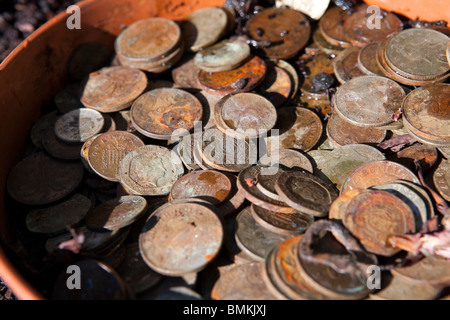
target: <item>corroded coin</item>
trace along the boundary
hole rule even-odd
[[[264,41],[270,43],[270,46],[262,48],[262,52],[266,57],[274,59],[289,59],[294,57],[298,52],[304,48],[310,38],[311,28],[309,21],[303,14],[296,10],[276,8],[268,8],[251,17],[248,21],[245,28],[249,37],[257,41]]]
[[[334,59],[333,63],[334,69],[334,73],[336,77],[342,84],[352,79],[365,75],[359,67],[358,62],[358,58],[361,48],[357,47],[349,47],[344,50]]]
[[[83,87],[78,83],[73,83],[68,85],[55,96],[54,101],[57,108],[60,113],[64,113],[77,109],[84,107],[80,100],[81,92]]]
[[[53,128],[54,124],[56,121],[58,117],[58,115],[57,111],[53,111],[40,117],[33,125],[31,129],[30,136],[30,138],[32,142],[36,147],[40,148],[44,147],[41,145],[45,135],[49,128]]]
[[[328,218],[331,219],[342,220],[344,217],[348,206],[352,199],[357,195],[358,195],[364,191],[365,190],[357,189],[353,189],[355,190],[350,190],[342,194],[334,201],[330,207]]]
[[[327,118],[332,113],[330,101],[329,99],[323,99],[317,100],[303,95],[303,96],[300,97],[300,103],[301,101],[303,107],[312,110],[322,118]]]
[[[194,55],[190,54],[186,54],[183,58],[177,65],[177,66],[173,68],[171,72],[173,81],[179,88],[201,89],[201,85],[198,79],[198,75],[201,70],[195,64]]]
[[[371,144],[369,143],[376,144],[381,143],[386,137],[387,131],[381,129],[370,127],[365,127],[357,126],[345,120],[335,112],[328,120],[326,128],[327,135],[333,145],[337,147],[352,144],[365,144],[363,143]]]
[[[230,71],[239,67],[250,57],[250,48],[248,44],[242,41],[236,40],[224,40],[197,53],[194,59],[196,66],[204,71],[213,73]]]
[[[386,191],[379,190],[375,191],[366,191],[354,197],[348,206],[343,221],[345,225],[360,241],[367,251],[384,256],[392,256],[401,250],[392,247],[389,242],[390,237],[396,235],[402,235],[415,232],[416,228],[414,215],[411,209],[406,203],[396,196]]]
[[[375,75],[384,76],[384,74],[381,70],[378,64],[377,59],[377,51],[379,47],[380,42],[371,42],[363,47],[359,52],[358,61],[358,65],[361,70],[368,75]]]
[[[226,249],[227,257],[233,261],[236,265],[243,264],[251,262],[255,262],[256,261],[245,252],[240,249],[236,242],[235,236],[236,224],[236,215],[226,217],[224,226],[225,230],[224,244]]]
[[[112,67],[104,68],[94,73],[91,73],[82,93],[81,100],[84,106],[104,113],[121,111],[131,106],[132,102],[143,93],[147,86],[147,78],[144,72],[138,69],[120,66],[118,67]]]
[[[203,70],[199,72],[198,77],[200,83],[203,89],[206,91],[217,94],[223,94],[252,91],[254,89],[265,79],[267,72],[267,65],[264,60],[257,56],[254,56],[237,68],[228,71],[220,72],[208,72]]]
[[[199,271],[205,268],[217,255],[222,245],[224,234],[222,223],[218,216],[206,206],[196,203],[185,202],[187,203],[174,204],[161,207],[154,212],[149,218],[146,223],[139,238],[139,248],[145,262],[154,270],[162,274],[170,276],[180,276],[187,273]]]
[[[108,47],[98,43],[91,43],[85,43],[76,48],[72,54],[68,63],[68,72],[70,80],[78,81],[82,80],[91,73],[107,65],[110,61],[112,57],[112,54]]]
[[[326,216],[332,203],[338,196],[338,192],[335,187],[308,172],[296,171],[291,172],[285,172],[280,175],[275,185],[275,189],[282,200],[286,202],[287,204],[301,212],[307,213],[319,217]]]
[[[269,66],[266,78],[259,88],[259,92],[271,102],[277,108],[283,105],[290,97],[293,85],[290,77],[287,71],[277,66]]]
[[[433,167],[436,163],[439,157],[438,152],[436,148],[432,146],[419,143],[417,143],[400,151],[396,155],[396,161],[410,168],[411,169],[415,169],[415,161],[418,160],[422,169],[425,171]]]
[[[80,153],[81,161],[84,167],[88,172],[93,173],[93,171],[90,166],[89,163],[88,156],[89,158],[89,151],[90,147],[96,138],[102,134],[99,134],[92,137],[88,140],[82,145]]]
[[[193,95],[181,89],[159,88],[148,92],[140,96],[133,104],[131,110],[131,119],[134,126],[141,134],[156,139],[168,140],[174,135],[183,135],[194,128],[194,122],[202,120],[203,109],[199,100]]]
[[[316,79],[322,75],[326,74],[332,77],[334,83],[336,81],[334,77],[333,57],[325,53],[319,53],[311,57],[305,56],[307,62],[305,63],[304,68],[308,70],[308,74],[304,78],[301,88],[302,93],[307,96],[311,98],[318,99],[328,99],[328,94],[326,89],[328,89],[328,85],[324,87],[315,83]],[[334,84],[331,82],[329,88]]]
[[[238,94],[229,95],[220,100],[215,107],[215,120],[218,128],[227,134],[239,139],[252,138],[256,138],[265,134],[275,126],[277,119],[277,112],[273,104],[265,98],[259,95],[252,93],[236,93]]]
[[[258,164],[259,166],[268,167],[272,167],[277,168],[277,166],[283,169],[303,169],[309,172],[313,173],[313,167],[309,158],[299,151],[291,149],[277,149],[267,153],[259,159]]]
[[[402,87],[392,80],[378,76],[363,76],[347,81],[337,90],[335,98],[335,111],[346,120],[356,125],[367,127],[378,127],[387,125],[394,122],[393,117],[394,113],[400,109],[406,93]]]
[[[66,231],[68,226],[76,226],[82,221],[91,208],[91,201],[86,197],[80,194],[74,194],[72,197],[60,204],[50,207],[30,211],[26,217],[26,225],[28,230],[32,232],[46,234],[50,235],[60,233]]]
[[[202,135],[200,134],[192,134],[190,135],[186,135],[181,137],[179,142],[174,148],[174,150],[181,159],[184,164],[188,170],[197,170],[201,167],[195,162],[194,155],[196,139],[201,139]]]
[[[59,200],[71,194],[81,183],[83,176],[83,166],[79,163],[72,163],[60,161],[50,157],[43,153],[36,153],[20,161],[11,171],[8,177],[6,186],[8,191],[12,198],[19,202],[30,205],[45,205]]]
[[[290,96],[288,100],[288,102],[294,98],[297,94],[299,89],[300,80],[297,71],[291,64],[286,61],[282,60],[278,60],[277,66],[288,72],[289,75],[291,80],[291,91]]]
[[[122,186],[128,191],[137,195],[168,195],[173,184],[178,178],[184,174],[184,167],[179,157],[168,149],[163,147],[151,145],[147,145],[130,152],[124,157],[119,166],[119,179]]]
[[[433,176],[434,184],[437,190],[441,195],[442,197],[448,201],[450,201],[450,164],[448,160],[443,160],[436,171],[435,172]]]
[[[138,196],[122,196],[96,206],[86,217],[86,225],[92,228],[112,230],[123,228],[131,224],[139,218],[147,209],[147,202],[145,198]]]
[[[170,198],[174,200],[180,199],[199,198],[210,202],[215,205],[218,205],[227,200],[230,195],[232,187],[231,182],[226,175],[216,171],[208,170],[203,170],[201,171],[194,171],[178,179],[173,186],[170,193]]]
[[[41,144],[44,150],[50,155],[55,158],[63,160],[76,160],[80,159],[80,155],[81,147],[79,144],[69,144],[64,142],[57,138],[53,129],[53,126],[48,127],[42,138]]]
[[[346,36],[346,32],[344,28],[344,23],[347,18],[348,20],[349,14],[338,6],[329,9],[322,17],[319,21],[319,29],[324,37],[330,44],[344,48],[350,47],[351,45]]]
[[[321,29],[316,29],[316,30],[313,35],[313,40],[315,44],[319,47],[321,51],[327,54],[332,55],[338,55],[343,49],[342,47],[333,45],[326,40],[320,30]]]
[[[90,167],[100,176],[108,180],[117,182],[119,180],[117,176],[120,163],[125,156],[130,152],[140,147],[144,146],[144,142],[136,136],[130,133],[123,131],[114,131],[102,134],[93,141],[89,147],[87,159]]]
[[[304,233],[307,228],[314,222],[314,217],[310,215],[301,213],[287,214],[273,212],[257,206],[253,204],[251,206],[251,213],[255,221],[267,229],[279,234],[292,236]]]
[[[93,136],[101,132],[105,123],[104,118],[101,113],[95,110],[85,108],[81,108],[69,112],[58,118],[55,123],[54,130],[57,137],[61,140],[67,143],[83,143]]]
[[[279,135],[272,135],[266,138],[267,150],[282,148],[289,149],[298,149],[306,152],[312,149],[316,146],[323,134],[323,128],[322,121],[316,113],[306,108],[287,107],[277,110],[277,121],[273,129],[279,130]]]
[[[395,180],[407,180],[419,184],[421,183],[415,174],[407,168],[398,163],[386,160],[379,160],[377,161],[372,161],[361,165],[349,174],[342,186],[341,193],[342,194],[348,190],[355,189],[365,189],[373,186],[378,185]]]

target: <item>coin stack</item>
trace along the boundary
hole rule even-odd
[[[56,279],[45,291],[55,299],[222,299],[226,300],[435,299],[441,298],[449,289],[448,262],[437,254],[409,262],[404,247],[395,247],[393,240],[403,236],[420,237],[436,222],[438,232],[448,232],[438,218],[444,202],[450,200],[450,179],[449,84],[450,66],[442,57],[449,56],[448,36],[430,28],[412,28],[393,13],[383,12],[379,28],[370,28],[366,4],[358,5],[351,13],[332,5],[315,24],[306,15],[313,14],[282,6],[256,8],[243,20],[241,8],[203,7],[177,22],[162,18],[148,18],[130,25],[115,39],[115,56],[103,45],[86,44],[76,49],[67,68],[71,82],[56,95],[53,104],[32,127],[24,158],[11,171],[7,179],[8,205],[20,239],[27,246],[24,258],[47,279]],[[67,290],[67,267],[60,265],[63,254],[81,268],[83,290]],[[370,266],[383,269],[381,291],[367,287]],[[449,246],[443,237],[438,237],[438,245]],[[62,275],[54,278],[56,268]]]

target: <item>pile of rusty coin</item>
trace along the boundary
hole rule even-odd
[[[450,77],[450,28],[433,28],[433,24],[413,29],[393,13],[383,12],[379,28],[369,28],[367,5],[359,5],[351,13],[333,5],[320,17],[312,18],[287,6],[255,7],[244,21],[233,6],[198,9],[181,21],[150,17],[127,26],[114,42],[114,52],[101,44],[87,43],[74,50],[67,69],[70,80],[31,128],[23,159],[10,171],[7,182],[9,218],[17,229],[18,258],[28,266],[46,297],[60,299],[212,299],[216,300],[391,299],[448,299],[450,284],[450,222],[448,204],[450,200]],[[67,266],[76,264],[82,270],[82,291],[67,288]]]

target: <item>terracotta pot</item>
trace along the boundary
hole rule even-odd
[[[32,124],[39,118],[42,105],[52,100],[55,94],[67,84],[66,66],[69,58],[74,49],[83,43],[90,42],[102,43],[112,48],[115,37],[121,32],[121,26],[152,16],[160,16],[176,20],[182,19],[189,13],[199,8],[211,6],[223,6],[225,0],[108,0],[97,1],[91,0],[77,3],[81,10],[81,29],[68,30],[66,22],[70,15],[64,12],[55,17],[35,32],[15,49],[0,66],[0,136],[0,148],[2,155],[0,159],[0,231],[1,238],[0,257],[0,276],[19,299],[43,299],[42,293],[38,292],[20,271],[20,267],[12,262],[11,256],[5,253],[19,251],[14,246],[13,235],[10,231],[4,204],[6,178],[13,165],[19,160]]]

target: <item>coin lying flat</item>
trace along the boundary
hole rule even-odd
[[[344,48],[350,47],[351,45],[346,36],[346,32],[344,28],[344,21],[349,17],[348,13],[341,9],[341,8],[337,6],[329,9],[322,17],[319,22],[319,29],[324,37],[330,44]]]
[[[42,138],[41,144],[44,150],[50,155],[55,158],[63,160],[76,160],[80,159],[80,154],[81,146],[78,144],[69,144],[62,141],[56,137],[53,127],[48,127]]]
[[[156,139],[168,140],[173,135],[177,135],[177,129],[183,133],[178,132],[178,135],[185,134],[185,130],[189,131],[194,128],[194,123],[201,120],[203,112],[202,105],[196,97],[186,91],[178,89],[160,88],[148,92],[140,96],[133,104],[131,108],[131,119],[134,126],[143,135]]]
[[[202,70],[195,65],[194,55],[190,54],[186,54],[183,58],[177,65],[177,66],[173,68],[171,74],[172,74],[172,78],[174,82],[179,88],[183,88],[200,89],[202,88],[199,82],[198,77],[198,73]]]
[[[234,40],[225,40],[216,44],[197,53],[195,57],[195,64],[204,71],[209,72],[223,72],[235,69],[242,65],[250,56],[250,49],[249,45],[242,41]]]
[[[448,201],[450,201],[450,164],[447,159],[447,161],[443,160],[436,171],[435,172],[433,176],[434,184],[437,190],[441,195],[442,197]]]
[[[61,140],[67,143],[81,143],[86,141],[93,136],[101,132],[104,126],[105,121],[101,113],[95,110],[85,108],[81,108],[69,112],[61,116],[55,123],[54,130],[57,137]]]
[[[197,203],[190,203],[188,202],[160,207],[150,216],[145,225],[139,238],[139,247],[144,260],[152,269],[162,274],[170,276],[179,276],[191,272],[199,271],[205,268],[215,257],[218,253],[222,245],[224,233],[222,223],[216,214],[205,206]]]
[[[83,176],[83,166],[79,163],[73,163],[63,162],[50,157],[43,153],[36,153],[20,161],[11,171],[8,177],[6,186],[8,191],[12,198],[21,203],[32,205],[45,205],[60,200],[73,192],[81,183]]]
[[[172,186],[178,178],[184,174],[184,167],[179,157],[168,149],[163,147],[151,145],[147,145],[134,150],[127,154],[120,163],[119,170],[119,179],[122,186],[127,190],[136,195],[165,195],[169,193]]]
[[[81,222],[91,208],[91,201],[86,197],[80,194],[76,194],[62,203],[51,207],[33,210],[28,213],[26,217],[26,225],[28,230],[36,233],[51,234],[55,234],[63,232],[67,230],[67,226],[75,226]]]
[[[89,80],[84,88],[81,100],[84,106],[104,113],[121,111],[131,106],[132,102],[143,93],[147,86],[147,78],[144,72],[138,69],[119,66],[115,67],[104,68],[96,72],[89,75]]]
[[[58,117],[58,115],[57,111],[53,111],[40,117],[33,125],[31,129],[30,136],[30,138],[32,142],[36,147],[41,148],[42,148],[42,140],[44,139],[44,135],[45,135],[49,128],[54,126],[54,124]]]
[[[365,75],[366,74],[360,70],[358,63],[358,57],[362,48],[356,47],[348,47],[340,53],[336,57],[333,62],[334,69],[334,73],[336,77],[339,81],[342,84],[352,79]]]

